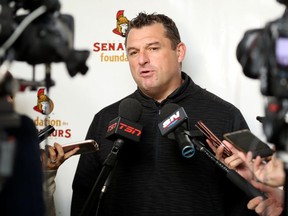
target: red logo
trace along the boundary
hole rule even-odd
[[[124,131],[130,134],[135,135],[139,137],[140,136],[142,132],[138,129],[133,127],[120,122],[120,126],[119,129]]]
[[[137,135],[135,136],[140,137],[141,133],[142,133],[141,130],[138,129],[134,127],[128,125],[124,123],[120,122],[119,124],[119,128],[118,129],[125,132],[130,134],[133,135]],[[109,133],[110,132],[114,130],[117,126],[117,122],[114,123],[108,126],[107,132]]]
[[[53,111],[54,107],[54,103],[53,102],[48,96],[44,94],[44,88],[40,88],[38,91],[37,96],[37,105],[33,107],[34,110],[45,115],[49,114]]]
[[[116,28],[113,29],[113,33],[114,33],[123,37],[127,36],[126,35],[126,32],[128,27],[129,21],[125,15],[124,17],[124,10],[119,10],[116,15]]]

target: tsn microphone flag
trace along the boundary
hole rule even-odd
[[[136,123],[137,122],[138,122],[142,113],[142,107],[141,103],[137,100],[133,98],[125,98],[119,105],[119,116],[111,121],[109,123],[108,128],[106,134],[106,138],[110,139],[110,140],[114,141],[118,139],[124,139],[134,141],[139,143],[140,139],[142,131],[142,126]]]
[[[136,123],[129,121],[128,120],[121,117],[118,117],[110,121],[106,134],[106,137],[112,140],[119,138],[128,139],[139,143],[141,135],[142,131],[142,126]]]

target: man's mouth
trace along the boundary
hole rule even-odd
[[[147,77],[152,75],[153,71],[151,70],[143,70],[140,72],[140,76],[143,77]]]

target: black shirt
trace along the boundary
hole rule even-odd
[[[176,142],[166,137],[162,137],[158,128],[160,110],[166,103],[175,103],[184,108],[189,118],[190,130],[196,130],[195,123],[201,119],[221,140],[224,133],[246,128],[248,127],[241,113],[236,107],[213,94],[203,89],[194,83],[189,76],[182,72],[184,82],[181,87],[174,92],[161,103],[157,102],[146,96],[138,89],[128,97],[134,98],[141,102],[143,109],[139,122],[143,127],[140,143],[126,142],[118,156],[118,161],[114,171],[110,186],[101,201],[98,216],[168,216],[176,215],[187,216],[196,215],[219,216],[224,215],[239,216],[254,215],[254,212],[247,209],[248,198],[225,177],[225,173],[199,151],[191,159],[186,159],[181,155]],[[71,211],[71,215],[78,215],[81,210],[102,167],[103,162],[111,150],[113,143],[104,138],[109,122],[118,116],[118,109],[120,101],[119,101],[101,110],[95,115],[87,134],[87,138],[95,139],[100,144],[100,151],[94,154],[81,155],[73,183],[73,193]],[[94,207],[94,216],[97,204],[95,202]]]

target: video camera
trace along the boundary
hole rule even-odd
[[[265,28],[258,29],[254,29],[246,31],[243,38],[238,45],[236,55],[239,62],[242,65],[244,74],[249,78],[260,79],[261,83],[261,91],[263,95],[269,96],[273,96],[281,98],[288,98],[288,12],[286,7],[284,15],[280,18],[266,24]],[[279,2],[288,6],[288,1],[287,0],[276,0]]]
[[[36,91],[38,86],[44,86],[48,89],[56,83],[51,78],[50,64],[54,62],[65,62],[70,76],[73,77],[78,73],[85,75],[89,68],[85,65],[90,53],[86,50],[74,50],[74,20],[72,16],[67,14],[61,14],[60,11],[61,6],[58,0],[0,0],[0,119],[3,124],[0,123],[0,128],[8,124],[8,122],[13,122],[6,118],[11,114],[14,120],[14,111],[9,103],[7,103],[5,96],[13,96],[18,90],[22,90],[23,86],[28,87]],[[26,62],[34,67],[36,64],[45,64],[45,81],[35,81],[35,70],[33,70],[33,77],[32,81],[20,79],[9,78],[8,73],[9,66],[14,60]],[[4,124],[3,118],[7,119]]]
[[[265,116],[262,121],[264,132],[267,138],[267,141],[278,145],[277,148],[279,150],[288,149],[287,141],[288,133],[288,118],[287,120],[288,112],[288,8],[287,10],[288,0],[278,0],[276,1],[286,6],[283,16],[273,21],[267,23],[264,28],[254,29],[246,31],[243,38],[237,46],[236,55],[238,60],[242,67],[244,73],[247,77],[255,79],[260,79],[260,83],[261,93],[267,97],[267,103],[265,107]]]
[[[5,60],[14,60],[27,62],[32,65],[41,64],[48,64],[54,62],[65,62],[69,73],[73,77],[79,72],[84,75],[88,70],[88,68],[85,63],[89,55],[89,51],[84,50],[80,51],[74,49],[74,20],[71,15],[63,14],[59,12],[61,6],[58,0],[1,0],[0,5],[1,8],[0,13],[0,59],[2,63]]]
[[[4,181],[13,174],[13,164],[16,154],[16,143],[17,139],[13,136],[13,146],[10,141],[12,135],[7,133],[7,129],[23,127],[21,120],[20,115],[14,111],[13,105],[7,98],[13,96],[24,81],[25,86],[29,85],[33,90],[40,86],[46,86],[47,89],[55,84],[51,79],[50,64],[54,62],[65,62],[70,76],[74,77],[77,73],[86,74],[87,70],[86,61],[89,56],[89,51],[85,50],[74,50],[74,20],[72,16],[67,14],[61,14],[60,11],[61,6],[58,0],[0,0],[0,193],[1,187]],[[26,62],[33,67],[38,64],[45,64],[45,80],[40,82],[34,80],[35,74],[33,69],[33,80],[31,81],[16,79],[9,72],[9,66],[14,61],[21,61]],[[29,137],[29,134],[24,135]],[[29,138],[23,141],[29,140]]]

